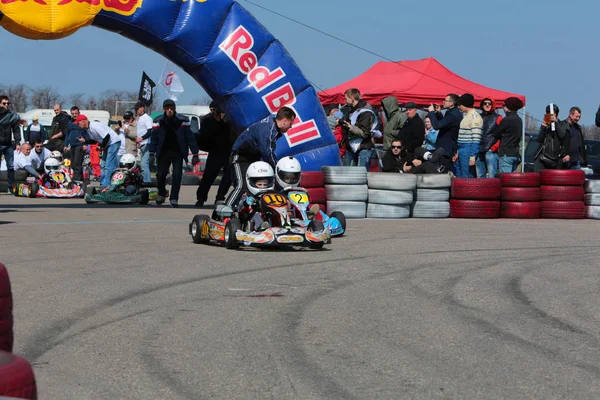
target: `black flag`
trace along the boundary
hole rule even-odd
[[[147,105],[151,105],[153,98],[153,89],[156,85],[148,76],[144,71],[143,73],[139,93],[138,100],[145,103]]]

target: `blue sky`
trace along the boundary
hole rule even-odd
[[[573,0],[569,2],[554,0],[538,0],[491,2],[465,0],[458,2],[435,0],[420,3],[399,0],[357,1],[305,0],[301,1],[253,0],[258,4],[299,20],[394,60],[418,59],[433,56],[454,72],[466,78],[493,88],[527,95],[527,109],[540,119],[546,104],[552,100],[563,110],[561,117],[566,117],[566,109],[575,104],[583,109],[582,124],[591,125],[600,100],[600,81],[597,76],[597,56],[598,42],[597,19],[600,14],[600,1]],[[143,69],[157,82],[165,61],[163,57],[119,35],[94,28],[85,28],[70,37],[54,41],[35,41],[23,39],[1,30],[3,61],[1,84],[25,83],[30,86],[52,85],[65,95],[80,92],[96,95],[109,87],[137,91]],[[323,89],[337,85],[363,72],[380,59],[374,56],[273,15],[242,0],[241,4],[249,10],[283,43],[310,80]],[[191,77],[180,71],[185,91],[179,98],[180,105],[206,96],[202,89]]]

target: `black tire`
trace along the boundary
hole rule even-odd
[[[140,199],[140,204],[145,205],[147,205],[149,202],[149,191],[144,189],[140,191],[141,198]]]
[[[238,230],[241,230],[241,224],[240,220],[236,218],[232,218],[227,223],[225,227],[225,244],[227,249],[239,249],[239,244],[237,241],[235,234]]]
[[[4,181],[0,181],[0,193],[3,194],[7,193],[8,191],[8,182]]]
[[[193,219],[190,225],[190,232],[192,239],[195,244],[206,243],[210,241],[201,237],[201,233],[204,223],[204,221],[208,221],[209,219],[207,215],[196,215]]]
[[[30,198],[35,198],[39,189],[39,185],[37,182],[33,182],[30,186],[30,190],[29,195]]]
[[[307,228],[308,231],[313,232],[320,231],[324,230],[324,226],[322,222],[318,220],[313,219],[309,224]],[[324,244],[325,243],[322,242],[318,243],[311,243],[308,248],[315,249],[322,249]]]
[[[94,195],[96,194],[96,188],[94,187],[86,187],[85,189],[85,193],[87,194]]]
[[[344,231],[342,234],[343,235],[346,231],[346,219],[344,214],[340,211],[335,211],[331,213],[330,218],[337,218],[340,223],[341,224]]]

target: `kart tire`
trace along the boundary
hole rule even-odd
[[[301,172],[301,178],[300,183],[301,187],[308,189],[309,188],[324,188],[324,181],[323,172],[316,172]]]
[[[366,202],[344,201],[331,201],[327,200],[327,211],[331,213],[338,211],[343,213],[347,219],[360,219],[365,218],[366,214],[366,209],[367,207]]]
[[[541,217],[549,219],[581,219],[585,217],[585,205],[583,201],[542,201],[542,208]]]
[[[418,174],[417,177],[416,188],[433,189],[450,188],[452,183],[452,177],[448,174]]]
[[[548,201],[583,201],[585,193],[583,186],[541,186],[541,200]]]
[[[412,207],[412,218],[448,218],[450,215],[450,203],[447,201],[425,201],[417,200]]]
[[[321,204],[326,202],[327,200],[327,196],[325,188],[321,187],[322,188],[310,188],[306,189],[311,203],[317,203]]]
[[[149,202],[149,194],[148,190],[144,189],[143,188],[140,192],[140,204],[143,205],[147,205]]]
[[[343,231],[341,235],[340,236],[344,234],[346,231],[346,218],[343,212],[339,211],[334,211],[328,216],[331,218],[336,218],[340,223],[342,227]]]
[[[416,193],[416,201],[437,202],[448,202],[450,197],[450,190],[445,188],[441,189],[431,189],[417,188]]]
[[[30,187],[29,197],[32,198],[33,198],[37,197],[37,193],[39,190],[39,184],[36,182],[34,182],[30,185],[29,189]]]
[[[585,205],[588,206],[600,206],[600,193],[588,193],[590,194],[585,194],[584,201]]]
[[[520,202],[512,201],[504,202],[504,200],[501,204],[501,218],[522,219],[537,219],[541,218],[541,213],[542,207],[541,202]]]
[[[362,202],[367,201],[368,197],[368,185],[325,185],[326,195],[327,200],[334,201],[357,201]]]
[[[7,171],[0,171],[0,182],[7,182],[8,178]]]
[[[13,304],[10,280],[8,273],[4,265],[0,263],[0,351],[12,352],[14,343],[13,326]]]
[[[311,232],[315,232],[324,230],[324,225],[321,221],[313,219],[309,224],[307,228],[307,230]],[[310,243],[309,246],[310,249],[316,249],[314,250],[322,249],[324,244],[323,242],[319,242],[317,243]]]
[[[5,352],[0,352],[0,396],[5,396],[10,398],[27,399],[37,400],[37,391],[34,373],[30,364],[23,358],[11,353]]]
[[[86,187],[85,189],[85,193],[91,195],[95,195],[96,193],[96,187]]]
[[[195,244],[206,243],[210,241],[201,237],[201,233],[203,228],[204,221],[208,221],[209,217],[206,215],[195,215],[190,225],[190,232],[192,239]]]
[[[231,218],[227,223],[225,227],[225,245],[227,249],[239,249],[239,244],[237,241],[235,233],[239,230],[241,230],[241,223],[239,219],[235,218]]]
[[[452,199],[450,202],[450,214],[451,218],[475,218],[492,219],[500,217],[500,201],[470,200],[462,200]],[[490,180],[495,178],[489,178],[487,179],[480,179],[483,180]]]
[[[537,202],[541,201],[542,195],[541,188],[537,187],[502,187],[501,192],[501,200],[507,202]]]
[[[581,186],[585,184],[585,175],[584,171],[580,170],[543,170],[540,172],[541,178],[541,185],[564,186]]]
[[[600,219],[600,206],[586,206],[586,212],[585,217],[589,219]]]
[[[541,183],[541,177],[539,173],[521,173],[515,172],[513,173],[499,173],[496,177],[500,179],[502,187],[518,187],[522,188],[527,187],[539,187]]]
[[[21,170],[15,170],[14,172],[14,179],[15,183],[18,181],[22,181],[22,182],[26,181],[26,180],[29,175],[27,171]],[[0,182],[7,182],[8,180],[8,176],[7,171],[0,171]]]
[[[585,183],[585,192],[588,193],[600,193],[600,180],[591,180],[587,179]]]
[[[367,169],[363,167],[329,166],[325,166],[321,168],[324,179],[324,184],[349,185],[367,185]]]
[[[398,190],[388,190],[368,189],[368,203],[374,204],[395,205],[408,205],[412,204],[413,200],[413,191],[411,190],[402,191]]]
[[[383,218],[398,219],[410,218],[410,205],[394,205],[374,204],[372,203],[367,205],[367,218],[375,218],[379,219]]]
[[[373,172],[368,172],[368,185],[369,189],[394,190],[412,190],[416,189],[417,179],[416,175],[412,174],[391,173]]]
[[[494,178],[480,179],[482,178],[455,178],[452,180],[451,191],[451,195],[452,199],[465,200],[496,200],[500,199],[501,193],[501,183],[500,179]]]

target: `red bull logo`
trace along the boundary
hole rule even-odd
[[[132,15],[136,10],[142,6],[142,0],[0,0],[0,10],[4,15],[0,23],[5,29],[16,35],[31,39],[55,39],[65,37],[73,33],[82,27],[89,25],[100,11],[104,10],[126,16]]]

